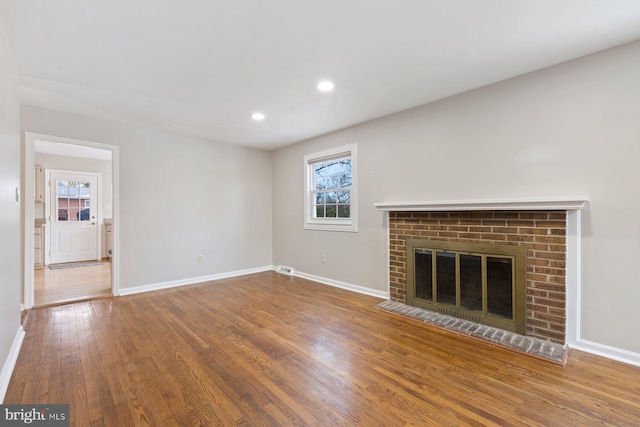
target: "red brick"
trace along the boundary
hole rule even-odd
[[[548,282],[558,284],[562,284],[562,285],[566,284],[565,280],[565,276],[549,276],[549,277],[547,280]]]
[[[549,262],[549,266],[551,267],[565,269],[566,271],[566,262],[564,261],[554,260],[550,260]]]
[[[536,299],[540,297],[544,298],[546,298],[549,296],[549,292],[545,290],[537,289],[527,289],[527,294],[537,298],[533,300],[538,303],[542,303]]]
[[[564,292],[565,288],[565,286],[561,284],[553,284],[545,281],[543,282],[533,282],[532,285],[534,288],[556,292]]]
[[[481,221],[481,225],[486,226],[505,226],[507,225],[507,221],[501,220],[492,220],[486,219]]]
[[[566,221],[567,216],[566,212],[562,211],[560,212],[550,212],[549,215],[549,219],[552,220],[564,220]]]
[[[534,227],[535,225],[534,221],[526,220],[510,220],[506,222],[508,226],[519,227]]]
[[[559,316],[556,316],[539,311],[535,312],[533,317],[540,320],[544,320],[548,321],[553,324],[553,323],[558,324],[563,324],[565,319]]]
[[[566,241],[566,240],[564,236],[535,236],[535,242],[538,243],[547,243],[551,244],[564,245]]]
[[[535,304],[542,305],[548,307],[548,311],[550,315],[550,308],[564,308],[565,306],[565,302],[554,299],[546,298],[538,296],[534,296],[534,300]]]
[[[534,272],[539,274],[543,274],[557,276],[563,276],[564,278],[565,271],[564,269],[554,268],[548,267],[534,266]]]
[[[536,219],[541,220],[548,219],[550,215],[546,212],[520,212],[519,218],[522,219]]]
[[[549,229],[551,235],[566,236],[566,229]]]
[[[566,227],[566,221],[536,221],[536,226],[539,227],[558,229],[565,229]]]
[[[545,228],[539,228],[521,227],[520,229],[519,227],[519,232],[524,234],[541,235],[549,235],[549,229]]]
[[[533,256],[536,258],[545,259],[564,260],[566,259],[566,255],[563,251],[562,253],[558,252],[554,252],[536,251]]]
[[[539,313],[544,314],[549,312],[548,307],[540,304],[530,303],[527,304],[527,309],[528,309],[536,313],[536,314]]]
[[[490,233],[482,233],[481,235],[483,240],[487,240],[502,241],[507,239],[506,235],[504,234]]]
[[[527,276],[527,280],[542,282],[546,282],[548,279],[549,278],[545,275],[539,274],[528,274]]]
[[[515,234],[508,234],[507,236],[507,240],[517,242],[532,242],[534,241],[534,237],[533,235]]]
[[[444,231],[439,231],[438,234],[439,237],[458,237],[459,235],[460,234],[456,232]]]
[[[527,248],[537,251],[549,251],[549,246],[548,244],[540,243],[528,243],[526,244]]]
[[[463,233],[459,233],[459,237],[465,239],[471,239],[480,240],[481,238],[481,233],[469,233],[461,232]]]
[[[550,261],[546,259],[545,259],[532,258],[527,260],[527,265],[532,266],[539,266],[548,267],[550,263]]]
[[[492,227],[492,232],[497,233],[514,234],[518,232],[518,228],[516,227],[512,227],[494,226],[496,227]]]
[[[535,330],[536,331],[530,335],[536,337],[543,339],[548,339],[553,342],[556,342],[562,344],[564,343],[564,331],[560,332],[561,331],[551,331],[553,330],[539,328]]]
[[[549,323],[545,321],[537,319],[527,319],[527,326],[530,327],[535,328],[533,327],[549,329]]]

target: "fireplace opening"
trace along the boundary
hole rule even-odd
[[[526,334],[526,251],[525,247],[498,245],[411,239],[407,241],[408,279],[407,304],[522,334]]]

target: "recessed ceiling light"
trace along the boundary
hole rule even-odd
[[[329,81],[322,81],[318,83],[317,88],[319,91],[324,92],[328,92],[333,90],[334,88],[335,87],[333,82]]]
[[[251,114],[251,118],[256,121],[260,121],[264,120],[266,116],[262,113],[260,112],[256,112]]]

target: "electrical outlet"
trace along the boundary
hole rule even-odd
[[[204,262],[204,256],[205,255],[201,254],[199,255],[198,256],[198,263],[200,263]]]
[[[321,263],[326,263],[326,257],[325,255],[321,255]]]

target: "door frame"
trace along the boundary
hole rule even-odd
[[[97,260],[102,259],[102,234],[101,229],[103,218],[102,211],[103,207],[102,190],[102,173],[75,171],[67,170],[51,169],[45,168],[45,218],[47,219],[46,235],[44,248],[45,252],[44,261],[45,266],[51,264],[51,256],[52,216],[57,214],[51,211],[52,207],[52,203],[51,199],[53,186],[51,182],[51,173],[62,173],[83,175],[96,177],[97,185],[96,191],[97,197],[96,222],[98,226],[96,228],[96,254]]]
[[[112,294],[118,297],[120,289],[120,216],[119,212],[120,202],[119,146],[111,144],[69,138],[24,131],[23,140],[24,169],[22,176],[22,201],[21,205],[23,221],[23,254],[22,258],[23,276],[23,297],[21,309],[31,309],[34,304],[34,246],[35,210],[33,192],[35,181],[34,171],[35,163],[35,141],[39,140],[104,149],[112,151],[112,233],[111,284]]]

